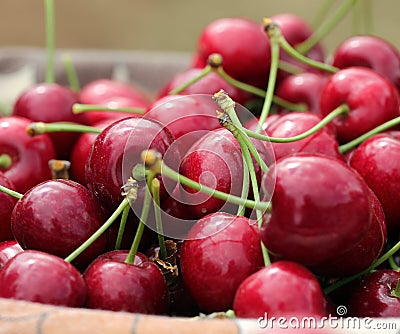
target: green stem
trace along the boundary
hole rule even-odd
[[[394,270],[399,271],[400,269],[400,268],[396,263],[393,256],[391,256],[388,260],[390,267]]]
[[[308,111],[309,108],[308,107],[305,103],[293,103],[283,99],[275,95],[273,98],[273,102],[277,105],[289,111],[299,112],[303,112]]]
[[[198,75],[191,79],[186,82],[180,86],[174,89],[169,92],[169,95],[173,95],[178,94],[185,90],[187,88],[201,79],[205,77],[210,73],[212,72],[212,68],[210,65],[206,65],[202,71]]]
[[[0,185],[0,192],[2,192],[13,197],[17,199],[19,199],[23,197],[23,194],[19,193],[4,186]]]
[[[127,220],[130,210],[130,206],[126,206],[123,211],[122,214],[120,223],[118,231],[117,238],[115,246],[115,250],[119,250],[121,247],[122,240],[125,229],[126,224]]]
[[[52,123],[36,122],[32,122],[27,128],[27,132],[29,136],[33,136],[42,134],[46,133],[59,132],[70,132],[91,133],[100,134],[102,131],[102,129],[90,126],[87,126],[75,123],[56,122]]]
[[[278,68],[283,71],[287,72],[287,73],[296,75],[304,72],[304,69],[301,68],[297,66],[286,61],[280,60],[279,61]]]
[[[324,20],[323,24],[316,30],[314,32],[311,36],[302,43],[298,44],[296,48],[298,52],[302,54],[306,54],[319,42],[324,39],[326,35],[330,33],[335,26],[340,22],[349,11],[353,7],[357,0],[345,0],[344,2],[335,12],[330,18]]]
[[[270,40],[271,54],[271,62],[267,90],[264,102],[258,124],[256,131],[258,133],[260,133],[263,125],[270,111],[273,100],[278,69],[279,60],[280,48],[278,40],[282,35],[278,26],[272,23],[268,23],[270,24],[265,25],[265,29],[268,35]]]
[[[45,0],[45,9],[46,31],[46,42],[47,56],[46,79],[46,83],[55,83],[54,61],[55,41],[55,23],[54,4],[54,0]]]
[[[116,107],[100,105],[84,104],[76,103],[72,106],[72,110],[74,114],[84,113],[85,112],[100,111],[117,112],[121,112],[137,114],[142,114],[146,113],[144,108],[124,107]]]
[[[140,219],[135,236],[125,262],[128,264],[134,264],[135,257],[139,247],[140,242],[142,238],[149,212],[151,201],[151,197],[149,188],[149,184],[152,179],[152,175],[148,177],[145,191],[145,195],[141,214]]]
[[[0,169],[9,169],[12,164],[12,158],[7,154],[0,154]]]
[[[98,239],[112,224],[116,219],[124,210],[128,205],[129,208],[129,201],[125,198],[120,204],[113,214],[109,217],[105,223],[90,237],[74,251],[64,259],[67,262],[71,262],[74,260],[84,251]]]
[[[329,294],[335,290],[339,288],[368,273],[385,262],[393,255],[398,251],[400,250],[400,241],[399,241],[387,252],[379,258],[370,266],[366,269],[359,273],[342,279],[336,282],[324,289],[325,294]]]
[[[74,91],[75,92],[79,92],[81,88],[76,70],[73,64],[72,59],[70,55],[63,55],[62,60],[65,70],[69,84],[70,89]]]
[[[155,178],[151,180],[151,191],[152,193],[154,206],[155,214],[156,229],[158,237],[159,246],[160,248],[159,253],[159,257],[160,259],[164,259],[167,257],[167,253],[164,236],[160,205],[160,184],[159,179]]]
[[[250,130],[243,128],[243,131],[249,136],[257,139],[271,142],[282,143],[286,143],[301,140],[319,131],[336,117],[346,115],[350,112],[350,108],[346,104],[342,104],[331,112],[325,117],[317,124],[307,131],[295,136],[291,137],[284,138],[270,137],[265,135],[259,134]]]
[[[339,147],[339,152],[343,154],[344,154],[356,147],[362,143],[369,138],[379,133],[387,130],[391,128],[400,124],[400,117],[397,117],[393,119],[384,123],[369,131],[357,138],[347,143],[340,146]]]
[[[314,19],[313,22],[312,26],[314,27],[318,27],[322,24],[326,17],[328,13],[329,13],[333,6],[336,1],[337,0],[325,0],[318,10],[317,14]]]
[[[240,197],[245,200],[248,196],[250,183],[249,176],[249,172],[243,156],[243,181],[241,195]],[[237,214],[235,215],[240,216],[244,216],[245,214],[246,207],[243,205],[239,205],[241,206],[238,206]]]
[[[398,298],[400,298],[400,279],[399,279],[394,290],[392,291],[391,292],[391,296]]]

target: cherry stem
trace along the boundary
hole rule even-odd
[[[175,95],[180,93],[190,86],[195,83],[201,79],[205,77],[210,73],[212,72],[212,68],[210,65],[206,65],[204,68],[198,75],[191,79],[186,82],[180,86],[175,88],[168,93],[170,95]]]
[[[330,18],[324,20],[322,25],[319,26],[310,37],[301,43],[297,45],[296,50],[301,54],[307,54],[310,50],[336,27],[338,23],[342,20],[349,11],[355,4],[357,0],[346,0],[334,13]]]
[[[295,65],[285,61],[281,60],[279,60],[279,63],[278,68],[290,74],[295,74],[293,75],[299,74],[304,72],[304,69],[301,68]]]
[[[76,123],[57,122],[51,123],[37,122],[33,122],[28,126],[26,131],[29,136],[33,136],[47,133],[58,132],[70,132],[91,133],[100,134],[102,131],[102,129],[90,126],[83,125]]]
[[[278,26],[269,19],[264,19],[264,29],[268,36],[270,41],[271,53],[271,62],[269,76],[268,84],[264,102],[256,131],[258,133],[260,133],[263,125],[270,111],[273,100],[279,63],[279,58],[280,50],[279,39],[282,35]]]
[[[399,279],[394,290],[392,291],[391,292],[391,296],[398,298],[400,298],[400,279]]]
[[[325,0],[318,10],[318,11],[313,21],[313,24],[311,24],[315,27],[319,27],[322,24],[325,19],[327,15],[331,10],[334,4],[337,0]]]
[[[339,288],[366,274],[367,274],[388,260],[398,251],[400,250],[400,241],[399,241],[388,251],[371,264],[368,268],[364,270],[359,273],[344,278],[336,282],[324,289],[325,294],[329,294],[338,288]]]
[[[46,83],[55,83],[54,61],[55,41],[55,23],[54,4],[54,0],[45,0],[45,9],[46,31],[46,42],[47,56],[46,79]]]
[[[63,260],[70,263],[74,260],[83,252],[89,247],[108,229],[114,222],[117,218],[124,210],[128,205],[129,208],[129,202],[127,198],[124,198],[123,200],[114,212],[99,229],[75,250]]]
[[[0,192],[2,192],[15,198],[19,199],[23,197],[23,194],[19,193],[4,186],[0,185]]]
[[[304,139],[320,130],[330,122],[337,117],[341,116],[346,115],[350,112],[350,107],[346,104],[342,104],[331,112],[326,116],[317,124],[310,129],[298,135],[292,137],[282,138],[272,137],[260,134],[245,128],[242,129],[248,136],[257,139],[272,142],[281,143],[285,143],[292,142]]]
[[[147,178],[145,193],[144,201],[143,203],[142,210],[139,223],[136,232],[135,236],[128,254],[125,260],[125,263],[130,264],[134,264],[135,257],[139,247],[140,242],[142,238],[149,212],[151,201],[150,189],[150,185],[152,180],[155,176],[152,172]]]
[[[0,155],[0,169],[9,169],[12,164],[12,157],[11,159],[10,155],[4,153]]]
[[[65,160],[61,160],[51,159],[48,163],[50,169],[52,174],[52,179],[69,179],[70,175],[69,174],[69,170],[71,166],[71,165],[70,161]]]
[[[101,105],[84,104],[76,103],[72,106],[72,110],[74,114],[78,114],[86,112],[99,111],[118,112],[122,112],[134,114],[142,114],[146,113],[144,108],[124,107],[117,107]]]
[[[160,204],[160,183],[158,179],[157,178],[153,178],[151,182],[151,190],[153,198],[153,201],[155,213],[155,217],[156,229],[158,237],[159,247],[159,257],[160,259],[164,259],[167,257],[167,253],[164,236],[163,229],[161,213]]]
[[[172,169],[167,165],[163,162],[158,153],[153,150],[148,150],[142,152],[143,159],[146,166],[155,174],[160,174],[195,190],[200,191],[208,195],[212,196],[221,200],[226,201],[238,205],[243,205],[248,208],[261,210],[263,212],[269,211],[271,207],[270,202],[260,202],[256,203],[255,201],[246,199],[246,201],[240,197],[230,194],[225,193],[212,188],[208,187],[190,179],[180,174]]]
[[[75,92],[79,92],[81,88],[76,70],[72,61],[72,59],[70,55],[63,55],[62,60],[67,77],[69,84],[70,89],[74,91]]]
[[[391,256],[388,260],[390,267],[394,270],[399,271],[400,269],[400,268],[396,263],[393,256]]]
[[[118,231],[117,238],[115,246],[115,250],[119,250],[121,247],[122,240],[125,229],[126,224],[127,220],[130,210],[130,206],[126,206],[123,211],[121,217],[121,219]]]
[[[385,131],[395,126],[400,124],[400,116],[399,116],[378,126],[353,140],[347,143],[340,146],[339,147],[339,153],[344,154],[356,147],[362,143],[369,138],[377,134]]]

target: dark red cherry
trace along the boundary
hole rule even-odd
[[[340,105],[346,103],[350,109],[349,115],[335,118],[332,123],[336,129],[337,136],[340,143],[345,143],[354,139],[380,125],[400,115],[399,108],[399,95],[395,86],[385,78],[376,72],[370,69],[362,67],[350,67],[338,71],[330,77],[321,94],[320,106],[322,116],[324,117]]]
[[[25,118],[15,116],[13,117],[4,117],[0,119],[0,154],[7,154],[11,159],[11,165],[6,168],[0,167],[0,170],[9,181],[13,183],[16,191],[23,193],[39,183],[52,178],[51,171],[48,164],[49,160],[56,158],[56,153],[52,142],[50,138],[47,134],[40,135],[33,137],[27,135],[26,128],[32,122]]]
[[[17,199],[5,193],[0,192],[0,241],[13,240],[14,238],[11,229],[11,215],[14,207],[17,201]],[[6,178],[2,172],[0,172],[0,185],[12,190],[15,190],[14,185]]]
[[[68,88],[55,83],[41,83],[30,87],[21,94],[15,103],[13,111],[13,116],[21,116],[29,119],[35,122],[70,122],[87,124],[86,115],[75,115],[72,111],[72,105],[78,102],[77,94]],[[58,158],[63,159],[68,158],[71,149],[80,134],[72,132],[62,132],[60,133],[53,133],[49,134],[52,140],[56,150]]]
[[[334,67],[345,68],[355,66],[361,66],[370,68],[388,79],[400,89],[400,56],[399,52],[394,45],[380,37],[369,35],[361,35],[359,36],[352,36],[348,38],[338,46],[334,52],[332,62]]]
[[[180,256],[181,269],[183,281],[192,297],[201,309],[208,312],[219,311],[225,311],[232,307],[233,300],[236,290],[242,281],[261,267],[263,263],[260,244],[260,236],[250,225],[248,219],[221,212],[217,212],[202,218],[192,228],[182,246]]]
[[[0,272],[0,297],[22,300],[33,302],[63,306],[74,307],[83,307],[86,297],[86,285],[79,271],[73,266],[57,256],[37,251],[27,250],[16,255],[8,261]]]
[[[319,282],[315,276],[307,269],[301,265],[294,262],[284,261],[278,261],[257,271],[243,281],[238,288],[235,297],[233,307],[236,316],[240,318],[257,318],[264,317],[266,313],[270,317],[281,317],[308,316],[321,317],[327,315],[326,304],[327,302]]]
[[[49,253],[64,258],[68,256],[94,233],[105,222],[106,218],[97,202],[89,190],[83,186],[73,181],[60,179],[46,181],[30,189],[17,203],[13,210],[11,224],[13,235],[24,249],[33,249]],[[102,235],[75,260],[80,267],[86,265],[105,250],[106,236]]]
[[[7,240],[9,241],[4,241],[0,242],[0,271],[9,260],[19,253],[24,251],[23,250],[21,246],[20,246],[16,240]]]
[[[294,261],[307,266],[315,266],[338,257],[364,238],[371,224],[371,216],[368,187],[362,177],[343,162],[337,159],[322,155],[301,154],[285,157],[277,161],[263,176],[262,185],[263,189],[270,189],[275,184],[272,199],[272,208],[270,219],[264,223],[261,233],[264,244],[278,258]]]

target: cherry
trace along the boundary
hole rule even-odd
[[[267,313],[269,317],[287,317],[299,315],[306,316],[323,316],[327,315],[326,306],[327,302],[319,282],[315,276],[307,269],[301,265],[294,262],[284,261],[279,261],[259,270],[248,277],[240,284],[235,295],[233,307],[236,316],[240,318],[258,318],[262,317]]]
[[[287,101],[294,103],[304,103],[309,111],[317,115],[321,115],[320,110],[320,95],[328,79],[328,76],[323,74],[310,72],[304,72],[302,73],[288,76],[279,83],[275,95]],[[279,112],[284,112],[281,107]]]
[[[270,63],[270,47],[268,38],[264,32],[261,25],[244,18],[237,17],[235,18],[223,18],[215,20],[206,26],[201,33],[198,39],[197,58],[202,67],[206,64],[210,55],[214,53],[219,53],[222,57],[224,62],[223,66],[225,71],[237,80],[241,81],[261,87],[265,87],[267,83]]]
[[[260,236],[253,227],[251,227],[247,218],[233,215],[222,212],[216,212],[200,219],[192,228],[187,237],[183,242],[180,256],[181,270],[183,281],[194,300],[203,311],[211,312],[216,311],[225,311],[232,307],[233,299],[237,288],[244,279],[259,269],[263,264],[260,243]]]
[[[26,118],[14,116],[15,117],[6,117],[0,118],[0,155],[4,154],[12,159],[10,166],[1,166],[0,169],[8,179],[14,186],[16,191],[23,193],[40,182],[51,179],[52,175],[48,163],[51,159],[55,159],[56,155],[53,144],[50,138],[47,134],[33,137],[29,137],[26,132],[26,128],[32,122]]]
[[[7,240],[9,241],[4,241],[0,242],[0,271],[9,260],[19,253],[24,251],[23,250],[21,246],[20,246],[16,240]]]
[[[40,83],[30,87],[20,95],[14,105],[13,111],[12,115],[24,117],[36,122],[40,121],[48,123],[51,122],[70,122],[86,124],[87,120],[85,115],[75,115],[72,111],[72,105],[78,102],[77,95],[70,89],[55,83]],[[67,159],[72,146],[79,136],[79,134],[71,132],[63,132],[61,133],[53,133],[49,134],[53,142],[59,159]]]
[[[90,191],[83,186],[73,181],[60,179],[46,181],[32,188],[17,202],[12,214],[11,225],[14,236],[24,249],[32,249],[42,251],[62,257],[66,257],[85,241],[102,225],[105,220],[104,214]],[[103,235],[77,258],[76,262],[77,266],[85,266],[104,250],[107,237]]]
[[[250,98],[251,95],[229,84],[216,73],[212,71],[207,75],[183,90],[180,94],[188,95],[195,94],[213,94],[221,89],[227,92],[232,99],[238,103],[244,105]],[[203,70],[200,68],[191,68],[176,75],[162,87],[158,94],[158,99],[167,95],[171,91],[177,88],[201,74]]]
[[[328,156],[312,154],[300,154],[293,156],[287,156],[277,161],[262,178],[262,187],[269,190],[275,181],[275,187],[272,197],[272,209],[269,221],[264,223],[261,233],[264,244],[278,258],[297,262],[306,266],[316,266],[343,254],[364,237],[370,227],[371,217],[368,186],[362,178],[342,161]],[[271,195],[266,193],[267,198]]]
[[[11,229],[11,217],[12,211],[17,201],[17,199],[5,193],[0,192],[0,241],[10,240],[14,239]],[[14,185],[7,179],[1,171],[0,174],[0,185],[12,190],[14,190]]]
[[[333,132],[330,127],[326,126],[320,130],[304,139],[285,143],[271,143],[273,149],[277,160],[285,156],[297,153],[318,153],[334,157],[343,161],[342,155],[339,153],[337,140]],[[307,112],[297,112],[280,116],[278,120],[276,120],[265,129],[268,136],[282,138],[294,137],[310,129],[321,121],[320,117],[314,114]]]
[[[8,261],[0,272],[0,297],[16,299],[47,304],[72,307],[83,307],[86,296],[86,285],[79,271],[73,266],[62,259],[53,255],[42,252],[31,250],[27,250],[16,255]]]
[[[368,35],[361,35],[359,36],[352,36],[348,38],[338,46],[334,52],[332,62],[334,66],[342,69],[345,68],[355,66],[362,66],[370,68],[388,79],[400,89],[400,55],[395,46],[380,37]]]
[[[111,107],[126,107],[147,108],[150,102],[146,95],[134,86],[114,80],[101,78],[90,82],[83,87],[82,88],[79,95],[80,102],[83,104],[100,105]],[[123,112],[117,112],[91,111],[86,114],[89,124],[93,125],[99,121],[121,119],[131,116],[130,114]]]
[[[377,270],[365,276],[354,286],[348,302],[348,316],[365,317],[400,317],[400,300],[398,295],[392,294],[395,291],[400,279],[400,272],[393,270]]]
[[[270,17],[273,23],[277,24],[279,27],[283,36],[290,45],[294,47],[307,39],[312,35],[313,31],[306,21],[305,21],[299,16],[292,14],[282,13],[284,14],[278,14]],[[319,72],[319,71],[296,60],[285,52],[283,51],[279,53],[281,60],[289,63],[311,72]],[[311,50],[307,52],[306,56],[311,59],[323,62],[324,60],[324,52],[320,44],[316,44]],[[278,82],[289,75],[285,72],[280,70],[278,73]]]
[[[102,133],[98,135],[93,145],[86,163],[85,177],[87,185],[99,201],[106,209],[113,210],[122,202],[121,188],[132,174],[132,168],[137,164],[142,162],[140,155],[142,151],[151,148],[163,154],[168,150],[174,139],[169,130],[156,121],[135,117],[117,121],[104,129]],[[165,188],[162,188],[161,196],[165,198],[166,194]],[[171,156],[175,155],[171,152]]]
[[[120,251],[116,253],[103,255],[92,263],[85,271],[83,276],[87,286],[87,297],[86,306],[93,309],[102,309],[114,311],[122,311],[146,314],[165,314],[168,309],[168,294],[165,280],[159,268],[146,257],[138,252],[135,257],[134,264],[128,264],[125,261],[129,251]]]
[[[325,116],[341,104],[345,103],[350,107],[350,112],[347,116],[336,118],[332,123],[336,129],[338,139],[340,143],[345,143],[350,141],[369,131],[387,121],[399,116],[399,96],[396,87],[386,79],[371,69],[360,67],[350,67],[338,71],[330,77],[321,94],[320,106],[322,116]]]
[[[400,230],[400,214],[398,209],[400,204],[400,164],[398,160],[398,156],[400,152],[400,140],[393,135],[389,134],[378,134],[368,139],[355,149],[350,159],[349,163],[351,167],[357,170],[377,196],[383,208],[385,214],[387,227],[390,233],[394,233],[398,234]]]

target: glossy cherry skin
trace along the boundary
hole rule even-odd
[[[210,55],[217,52],[223,56],[223,67],[226,72],[236,79],[251,84],[265,88],[268,78],[270,63],[270,48],[269,41],[261,25],[248,19],[236,17],[237,18],[221,18],[213,21],[204,28],[199,37],[197,51],[199,63],[206,64]]]
[[[19,253],[24,251],[23,250],[21,246],[20,246],[16,240],[7,240],[9,241],[4,241],[0,242],[0,271],[9,260]]]
[[[56,256],[42,252],[31,250],[27,250],[16,255],[8,261],[0,272],[0,297],[61,306],[76,307],[83,307],[86,296],[86,285],[80,273],[75,267]]]
[[[17,199],[5,193],[0,192],[0,241],[13,240],[14,237],[11,230],[11,215],[14,207],[17,201]],[[5,177],[3,173],[0,172],[0,185],[12,190],[15,190],[13,184]]]
[[[359,281],[357,285],[353,286],[353,290],[350,296],[348,304],[348,316],[365,317],[400,317],[400,298],[391,295],[392,291],[394,291],[400,279],[400,272],[393,270],[378,270],[369,274]]]
[[[259,269],[263,264],[259,234],[251,227],[247,218],[236,216],[222,212],[218,212],[206,216],[199,220],[189,232],[187,239],[183,241],[180,257],[181,271],[184,284],[195,301],[202,310],[208,312],[223,311],[232,307],[233,299],[237,288],[244,279]]]
[[[77,94],[68,88],[55,83],[39,83],[29,88],[20,95],[14,105],[13,115],[27,118],[35,122],[70,122],[87,124],[86,115],[75,115],[72,111],[72,105],[78,102]],[[59,159],[65,159],[69,157],[69,153],[74,143],[79,136],[79,133],[67,132],[53,133],[49,134],[53,142]]]
[[[98,79],[90,82],[83,87],[82,88],[79,95],[80,102],[84,104],[100,105],[112,107],[122,107],[147,108],[150,102],[147,96],[137,88],[129,84],[124,83],[109,79]],[[104,120],[108,120],[112,121],[117,118],[120,119],[129,117],[132,114],[124,112],[114,112],[93,111],[85,113],[89,123],[91,125]]]
[[[243,105],[250,99],[251,95],[229,84],[216,73],[212,71],[204,77],[192,84],[180,93],[184,95],[199,94],[207,94],[212,95],[222,89],[236,102]],[[203,71],[203,69],[193,67],[177,74],[159,90],[158,99],[167,95],[172,90],[177,88],[196,77]]]
[[[85,175],[86,181],[88,187],[99,201],[106,209],[113,210],[119,205],[123,198],[121,194],[121,188],[132,174],[132,169],[137,163],[142,163],[141,156],[142,150],[154,149],[163,155],[167,151],[174,140],[174,138],[167,128],[154,121],[137,117],[132,117],[115,122],[103,130],[96,139],[93,145],[86,163]],[[160,192],[160,196],[165,198],[166,194],[163,182]]]
[[[304,72],[302,73],[288,76],[279,83],[276,90],[276,95],[285,100],[294,103],[302,103],[306,105],[308,110],[316,115],[320,115],[320,95],[329,77],[324,74],[309,72]],[[285,111],[284,109],[280,108],[281,113]]]
[[[343,162],[337,159],[322,155],[301,154],[285,157],[277,161],[264,175],[262,181],[262,187],[266,189],[271,188],[271,183],[275,182],[275,187],[272,197],[272,209],[269,221],[263,224],[261,235],[265,246],[278,258],[297,262],[306,266],[314,266],[319,265],[340,255],[348,250],[365,236],[370,226],[371,216],[368,187],[363,179]]]
[[[4,174],[14,185],[16,191],[23,193],[40,182],[51,179],[51,171],[48,165],[49,160],[56,158],[56,153],[52,142],[50,138],[47,134],[31,137],[27,135],[26,130],[31,121],[24,117],[4,117],[0,119],[0,154],[8,154],[12,160],[12,165],[7,169],[0,169]]]
[[[354,151],[349,163],[351,167],[357,170],[377,196],[383,208],[385,214],[387,226],[389,233],[394,233],[397,235],[400,231],[400,214],[398,209],[400,204],[400,163],[398,157],[400,153],[400,140],[389,134],[378,134],[368,139],[357,148]]]
[[[290,45],[296,48],[296,46],[307,39],[312,35],[313,31],[307,22],[299,16],[288,13],[283,13],[281,14],[274,15],[269,18],[276,24],[279,25],[282,34]],[[280,53],[280,59],[289,63],[311,72],[320,72],[320,71],[296,60],[292,57],[282,50]],[[318,42],[306,55],[307,57],[322,62],[324,61],[324,52],[321,45]],[[278,73],[278,82],[289,75],[287,72],[279,70]]]
[[[334,52],[332,62],[333,66],[340,68],[345,68],[355,66],[361,66],[370,68],[388,79],[399,88],[400,86],[400,55],[395,46],[380,37],[369,35],[362,35],[360,36],[353,36],[347,39],[338,46]]]
[[[24,249],[32,249],[41,251],[65,258],[85,241],[105,222],[106,218],[97,202],[89,190],[83,186],[73,181],[60,179],[46,181],[32,188],[17,202],[12,214],[11,226],[15,238]],[[103,234],[88,248],[82,254],[78,256],[75,262],[79,267],[86,265],[104,251],[107,237]]]
[[[236,316],[240,318],[255,318],[264,317],[266,311],[269,317],[292,316],[300,315],[305,316],[323,316],[327,315],[326,306],[326,300],[321,287],[316,277],[305,267],[294,262],[284,261],[277,261],[268,266],[261,269],[249,276],[241,283],[236,292],[233,307]]]
[[[338,142],[332,130],[329,126],[326,126],[317,132],[301,140],[285,143],[271,143],[273,149],[277,160],[285,156],[297,153],[315,153],[327,155],[338,159],[343,160],[342,156],[338,149]],[[309,112],[296,112],[282,115],[274,122],[268,126],[265,130],[268,136],[280,138],[289,138],[303,133],[309,130],[320,122],[321,118],[318,116]]]
[[[165,314],[168,309],[168,293],[165,280],[159,268],[141,253],[136,255],[134,264],[128,264],[124,262],[129,251],[125,251],[95,260],[86,270],[83,275],[87,286],[87,297],[86,306],[93,309],[101,309],[113,311],[122,311],[145,314]]]
[[[326,262],[320,266],[309,268],[315,273],[321,276],[338,277],[343,277],[356,274],[366,269],[381,255],[387,240],[387,232],[384,212],[378,199],[374,193],[370,189],[370,208],[372,217],[369,229],[363,239],[356,243],[348,250],[344,253]]]
[[[391,82],[377,73],[370,69],[361,67],[351,67],[340,70],[330,77],[321,94],[320,105],[322,117],[324,117],[340,105],[344,103],[349,106],[350,110],[348,115],[334,119],[332,123],[336,129],[337,136],[340,143],[345,143],[354,139],[380,125],[400,115],[399,110],[399,97],[397,89]]]
[[[241,150],[237,141],[231,133],[225,128],[221,128],[209,132],[205,135],[192,146],[183,159],[179,169],[181,174],[199,183],[226,193],[240,196],[243,182],[243,160]],[[182,197],[186,204],[190,205],[194,215],[199,218],[207,214],[221,210],[232,213],[237,209],[237,207],[211,196],[198,192],[190,187],[184,186]],[[257,140],[252,141],[265,162],[269,165],[273,156],[272,152],[264,142]],[[254,163],[256,175],[260,181],[261,175],[261,170],[258,164]]]

